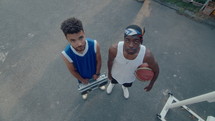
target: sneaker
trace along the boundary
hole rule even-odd
[[[87,93],[85,94],[83,94],[82,97],[85,101],[86,100],[88,95]]]
[[[109,83],[109,84],[106,91],[107,91],[107,94],[110,94],[111,93],[113,88],[115,85],[116,84]]]
[[[129,97],[129,92],[127,87],[124,87],[122,84],[123,93],[125,98],[128,99]]]
[[[105,90],[105,86],[101,86],[99,87],[101,90]]]

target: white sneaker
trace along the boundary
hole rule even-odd
[[[129,97],[129,92],[127,87],[124,87],[122,84],[123,93],[125,98],[128,99]]]
[[[115,85],[116,84],[112,84],[111,81],[108,86],[106,92],[107,90],[107,94],[110,94],[111,93],[113,88]]]
[[[101,90],[105,90],[106,89],[105,86],[101,86],[99,87]]]
[[[88,95],[87,93],[85,94],[83,94],[82,97],[85,101],[86,100]]]

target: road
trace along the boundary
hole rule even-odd
[[[132,0],[62,0],[1,0],[0,3],[0,73],[0,121],[158,121],[156,114],[160,112],[164,105],[168,97],[167,93],[171,92],[180,100],[186,99],[191,97],[210,92],[215,90],[215,58],[214,54],[215,50],[215,30],[209,26],[192,20],[167,7],[163,6],[156,2],[147,0],[143,3]],[[152,51],[160,66],[160,75],[152,90],[148,93],[143,90],[147,83],[136,81],[130,89],[130,98],[126,101],[123,96],[121,87],[118,84],[114,89],[112,95],[107,95],[105,91],[96,90],[90,93],[88,100],[84,101],[81,97],[77,90],[76,79],[69,72],[60,55],[67,43],[63,34],[60,29],[60,25],[62,21],[73,16],[82,20],[87,37],[96,39],[101,44],[102,64],[102,72],[107,72],[107,58],[108,48],[114,43],[123,39],[123,32],[125,27],[131,24],[137,24],[146,27],[146,33],[144,36],[144,45]],[[215,104],[203,102],[189,106],[191,109],[205,119],[209,115],[215,116]],[[189,115],[179,108],[175,108],[168,113],[167,118],[170,121],[185,121],[194,120]]]

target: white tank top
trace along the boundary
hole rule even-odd
[[[145,46],[141,45],[140,46],[140,50],[137,56],[134,60],[129,60],[124,57],[123,53],[123,49],[124,41],[122,41],[118,43],[118,45],[117,54],[114,60],[112,70],[112,77],[117,80],[118,83],[121,84],[134,82],[136,78],[134,74],[134,73],[138,66],[142,64],[145,54]]]

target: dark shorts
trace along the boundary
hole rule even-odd
[[[123,83],[125,84],[121,84],[126,87],[131,87],[132,85],[132,83]],[[114,79],[114,77],[111,81],[112,84],[118,84],[117,80]]]

